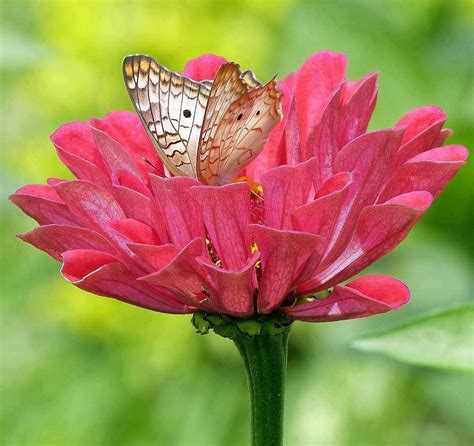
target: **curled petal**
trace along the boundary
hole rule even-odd
[[[422,153],[410,160],[400,168],[386,186],[378,201],[384,202],[393,197],[399,195],[409,192],[423,190],[430,192],[434,197],[438,196],[447,184],[456,174],[465,161],[468,155],[467,149],[462,146],[453,145],[433,149]]]
[[[128,242],[134,243],[151,244],[158,244],[159,240],[151,227],[143,223],[133,219],[122,219],[120,220],[110,220],[107,224],[107,229],[120,236]]]
[[[322,254],[323,240],[318,236],[311,234],[292,231],[282,231],[259,225],[251,225],[252,238],[256,242],[261,255],[262,267],[262,275],[257,303],[259,313],[269,313],[283,302],[287,296],[298,284],[303,282],[314,274],[319,264]]]
[[[255,254],[240,271],[232,271],[216,267],[215,265],[205,262],[201,262],[202,266],[207,272],[207,277],[210,287],[207,291],[213,294],[215,300],[225,313],[240,317],[250,316],[253,312],[253,299],[254,291],[253,280],[255,263],[258,259],[258,254]]]
[[[247,183],[235,183],[219,187],[209,186],[194,187],[193,191],[201,206],[203,219],[208,235],[217,254],[226,269],[238,271],[247,263],[251,248],[248,227],[250,220],[250,190]]]
[[[150,272],[156,272],[160,270],[176,258],[179,251],[177,247],[171,244],[155,245],[132,243],[128,244],[129,249],[144,261],[150,268]]]
[[[62,254],[66,251],[81,249],[85,249],[94,250],[110,254],[115,254],[116,250],[108,240],[96,232],[86,228],[63,225],[52,224],[38,227],[27,233],[18,235],[19,238],[44,251],[57,260],[61,260]]]
[[[160,270],[140,278],[140,280],[166,289],[178,296],[184,301],[192,305],[198,305],[202,308],[206,308],[205,300],[206,296],[203,294],[205,282],[202,266],[198,263],[196,259],[204,254],[204,243],[202,238],[196,238],[179,251],[173,259]]]
[[[329,296],[324,298],[283,309],[291,318],[308,322],[326,322],[366,317],[397,309],[408,302],[410,295],[408,287],[398,280],[390,277],[378,275],[372,275],[359,278],[345,285],[337,285]]]
[[[205,54],[189,61],[186,65],[182,73],[184,76],[188,77],[197,81],[210,80],[214,79],[221,65],[228,61],[223,57],[210,54]]]
[[[194,312],[194,308],[188,306],[178,300],[168,293],[143,283],[138,282],[125,266],[118,262],[117,257],[91,250],[74,250],[65,252],[63,256],[64,264],[62,270],[63,276],[75,285],[84,290],[101,296],[110,297],[141,307],[157,311],[177,314]]]

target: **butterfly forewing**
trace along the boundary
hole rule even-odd
[[[143,55],[135,55],[125,57],[123,64],[123,73],[126,86],[135,108],[151,140],[168,170],[175,175],[197,176],[196,161],[200,135],[210,91],[208,86],[170,71],[158,63],[151,57]]]

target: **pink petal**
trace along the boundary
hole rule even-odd
[[[344,80],[347,62],[346,58],[343,54],[333,53],[326,51],[320,51],[306,60],[299,70],[295,93],[296,95],[296,107],[298,118],[298,123],[301,134],[301,146],[304,147],[308,136],[313,126],[319,122],[323,110],[339,84]]]
[[[353,139],[366,132],[369,122],[376,104],[377,90],[377,79],[378,73],[375,72],[368,75],[351,87],[350,94],[346,89],[344,100],[344,104],[341,110],[341,114],[338,135],[338,146],[340,149]]]
[[[258,259],[258,254],[255,254],[240,271],[231,271],[219,268],[212,264],[201,262],[203,268],[207,271],[209,284],[212,288],[211,292],[215,297],[215,299],[226,314],[230,314],[234,316],[241,317],[250,316],[253,312],[253,299],[254,289],[253,280],[255,263]]]
[[[332,175],[334,160],[339,150],[338,143],[338,130],[340,115],[340,108],[342,85],[336,89],[328,104],[322,113],[321,121],[312,129],[308,137],[305,150],[305,157],[308,158],[314,156],[317,162],[315,164],[315,184],[320,185]]]
[[[113,298],[141,307],[163,312],[176,314],[193,312],[194,310],[179,301],[168,293],[137,281],[130,273],[115,257],[92,250],[74,250],[65,252],[63,256],[64,264],[61,272],[65,278],[83,290],[99,295]]]
[[[335,228],[340,210],[352,180],[351,174],[347,172],[342,172],[332,177],[325,183],[317,194],[317,198],[313,201],[297,208],[292,215],[293,228],[298,231],[307,232],[321,236],[324,240],[324,246],[326,247],[330,240]]]
[[[335,161],[335,172],[351,172],[353,176],[353,182],[348,192],[330,248],[332,252],[324,262],[329,262],[338,256],[348,241],[354,229],[357,219],[362,208],[375,202],[390,170],[392,159],[400,144],[403,134],[403,130],[387,129],[368,133],[361,136],[352,141],[340,151]]]
[[[394,159],[394,169],[398,168],[411,158],[423,152],[431,149],[439,138],[441,130],[444,123],[443,118],[422,131],[405,144],[401,146]]]
[[[111,190],[111,179],[105,172],[105,167],[100,168],[95,164],[71,153],[65,150],[56,143],[56,150],[60,159],[78,179],[89,181],[98,185],[107,190]]]
[[[286,119],[284,135],[284,145],[286,149],[286,161],[290,166],[294,166],[302,161],[302,157],[301,148],[304,147],[301,142],[301,133],[298,126],[296,102],[295,96],[291,102],[289,110]]]
[[[201,308],[206,308],[206,296],[203,292],[205,289],[206,282],[202,266],[198,263],[196,259],[204,254],[204,244],[203,239],[198,238],[193,240],[182,249],[171,261],[158,271],[140,278],[139,280],[159,286],[168,290],[179,297],[185,302],[192,305],[197,305]]]
[[[266,225],[279,229],[291,228],[291,215],[296,208],[308,202],[313,186],[313,175],[315,164],[315,160],[311,159],[296,166],[280,166],[266,172],[262,178],[262,182],[264,194],[265,220]]]
[[[193,191],[202,209],[202,217],[210,240],[218,256],[222,261],[223,266],[227,269],[237,271],[241,269],[247,262],[251,248],[248,227],[250,220],[250,189],[247,183],[233,183],[221,187],[209,186],[194,187]]]
[[[409,289],[400,281],[390,277],[378,275],[372,275],[359,278],[345,285],[337,285],[329,296],[321,299],[283,309],[291,318],[309,322],[326,322],[366,317],[397,309],[408,302],[410,295]]]
[[[118,234],[124,239],[131,243],[152,244],[157,244],[160,242],[155,233],[151,227],[143,223],[133,219],[123,219],[119,220],[110,220],[107,224],[107,229]]]
[[[104,132],[116,141],[132,156],[139,167],[143,178],[147,178],[149,173],[154,173],[156,174],[164,172],[163,165],[137,114],[126,111],[116,111],[109,114],[102,119],[90,119],[90,125]],[[156,170],[142,160],[146,159],[156,167]]]
[[[180,247],[184,247],[192,240],[199,237],[205,239],[205,234],[200,207],[191,191],[192,187],[201,184],[196,180],[189,177],[184,177],[162,178],[152,175],[151,180],[153,191],[165,224],[170,241],[174,244]]]
[[[93,229],[105,229],[108,221],[126,218],[125,214],[118,203],[112,195],[95,184],[86,181],[78,180],[62,182],[54,187],[60,196],[79,220],[84,222]]]
[[[443,146],[443,145],[447,139],[448,138],[453,135],[454,131],[448,128],[445,128],[441,130],[439,135],[435,141],[432,146],[432,148]]]
[[[456,174],[465,161],[468,155],[467,149],[461,146],[455,145],[441,147],[424,152],[411,159],[398,170],[395,175],[386,186],[379,199],[382,203],[395,196],[414,191],[424,190],[430,192],[434,197],[438,196],[447,184]]]
[[[104,171],[106,171],[105,166],[98,152],[92,136],[91,127],[86,123],[77,121],[69,123],[63,125],[54,132],[51,136],[51,140],[55,146],[61,148],[63,151],[89,162],[95,165]],[[69,166],[66,161],[65,164],[72,169],[75,166]],[[58,155],[62,158],[62,152]]]
[[[179,252],[179,249],[175,246],[171,244],[166,244],[158,246],[154,245],[132,243],[127,245],[134,253],[150,266],[151,270],[150,272],[155,272],[160,270],[174,260]]]
[[[421,133],[426,129],[430,127],[434,124],[440,121],[445,121],[447,117],[443,110],[435,106],[424,106],[415,109],[407,113],[399,120],[395,126],[395,128],[406,128],[402,143],[405,144],[413,138]]]
[[[189,61],[186,65],[182,73],[184,75],[188,77],[197,81],[208,80],[213,80],[215,77],[221,65],[227,63],[227,61],[224,57],[218,56],[211,54],[205,54]]]
[[[282,231],[260,225],[251,225],[252,238],[256,243],[261,254],[262,268],[262,276],[260,284],[257,304],[259,313],[269,313],[283,302],[289,293],[300,283],[306,280],[314,274],[321,258],[323,240],[318,236],[312,234],[289,231]]]
[[[432,196],[427,192],[413,192],[396,197],[385,203],[366,207],[361,212],[351,240],[342,254],[328,267],[314,278],[299,287],[298,292],[302,294],[328,288],[358,273],[377,260],[392,251],[406,236],[432,202]]]
[[[81,249],[90,249],[110,254],[115,254],[116,250],[108,240],[96,232],[88,229],[71,226],[52,224],[38,227],[29,232],[17,235],[19,238],[45,252],[57,260],[61,260],[62,255],[65,251]]]
[[[75,226],[79,225],[77,219],[72,213],[66,204],[60,198],[52,187],[48,185],[28,185],[22,187],[9,197],[10,200],[27,214],[34,219],[41,225],[58,224]]]
[[[169,240],[165,222],[155,202],[155,201],[136,191],[125,187],[118,186],[114,186],[113,191],[115,197],[128,218],[132,218],[145,224],[153,228],[162,243],[167,243]]]
[[[132,156],[116,141],[102,131],[92,127],[92,134],[98,150],[101,155],[106,166],[111,174],[117,174],[122,171],[128,172],[138,178],[141,178],[142,174]]]

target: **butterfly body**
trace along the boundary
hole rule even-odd
[[[214,80],[198,82],[167,69],[148,56],[136,55],[124,58],[123,73],[126,86],[133,104],[150,138],[166,168],[173,174],[195,177],[205,184],[224,184],[230,182],[260,153],[271,130],[281,120],[280,103],[280,94],[273,79],[263,87],[250,70],[241,72],[237,64],[227,63],[221,66]]]

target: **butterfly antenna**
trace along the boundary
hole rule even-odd
[[[164,172],[157,167],[147,159],[144,157],[142,158],[144,162],[153,168],[163,177],[165,176]]]

